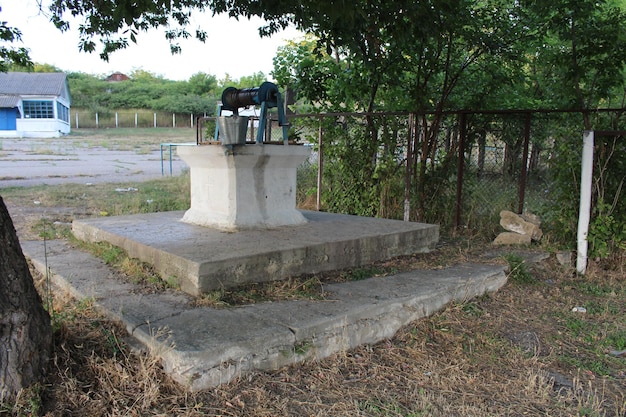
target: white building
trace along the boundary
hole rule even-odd
[[[32,73],[10,72],[8,73],[0,73],[0,137],[57,137],[70,133],[69,115],[71,100],[66,74],[62,73]]]

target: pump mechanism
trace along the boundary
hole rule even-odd
[[[221,110],[227,110],[232,111],[234,115],[239,115],[239,108],[245,108],[251,106],[260,106],[259,125],[256,138],[256,143],[263,143],[263,137],[267,121],[267,109],[276,107],[278,111],[278,120],[283,132],[283,142],[288,145],[288,131],[289,123],[287,122],[280,92],[275,84],[265,81],[259,87],[239,89],[232,87],[228,87],[223,91],[221,100],[222,104],[218,116],[221,116]]]

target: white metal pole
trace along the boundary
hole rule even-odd
[[[580,205],[577,238],[577,259],[576,268],[578,273],[585,274],[587,263],[588,240],[587,239],[590,220],[591,205],[592,183],[593,173],[594,135],[594,131],[585,131],[583,134],[583,147],[581,171]]]
[[[158,127],[157,126],[157,115],[155,112],[153,116],[154,120],[154,128]]]

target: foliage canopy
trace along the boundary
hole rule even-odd
[[[390,191],[400,192],[399,167],[410,164],[412,194],[417,201],[417,218],[423,220],[438,185],[449,183],[457,166],[459,124],[443,117],[446,111],[480,109],[564,109],[577,111],[579,116],[547,122],[533,138],[533,151],[557,143],[550,171],[554,190],[569,190],[577,162],[571,155],[580,155],[579,137],[582,129],[623,129],[622,117],[591,117],[591,109],[625,106],[626,6],[619,0],[564,0],[556,3],[545,0],[421,0],[330,2],[307,0],[142,0],[53,0],[50,5],[53,22],[64,31],[71,15],[80,19],[81,50],[99,51],[102,58],[136,40],[144,29],[163,27],[175,53],[180,49],[176,40],[192,36],[189,16],[198,11],[225,13],[234,18],[262,17],[268,23],[259,29],[261,35],[270,35],[291,24],[308,34],[306,38],[288,43],[277,53],[273,75],[280,84],[297,90],[301,103],[318,112],[354,111],[368,113],[363,122],[352,124],[345,120],[324,127],[329,141],[326,165],[330,192],[346,197],[341,206],[332,209],[368,215],[383,215],[381,202]],[[214,80],[205,74],[197,74],[185,86],[164,80],[138,78],[126,86],[129,98],[115,94],[116,87],[89,106],[139,106],[139,102],[156,109],[196,109],[208,107],[198,98],[214,95]],[[518,121],[482,116],[467,120],[468,141],[463,150],[469,155],[474,144],[484,149],[488,132],[496,131],[507,147],[507,174],[511,174],[520,163],[515,154],[521,151]],[[619,180],[597,182],[596,211],[601,214],[610,212],[610,224],[624,225],[626,221],[619,204],[622,184]],[[379,120],[370,112],[383,111],[414,111],[416,136],[410,161],[398,134],[406,125]],[[568,220],[575,211],[577,192],[558,193],[557,208]],[[80,76],[76,76],[75,97],[82,97]],[[193,34],[202,41],[206,36],[200,27]],[[259,84],[255,73],[246,83]],[[445,151],[438,146],[445,134]],[[610,149],[621,151],[621,142]]]

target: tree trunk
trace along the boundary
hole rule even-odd
[[[45,369],[51,350],[52,332],[49,315],[43,307],[41,299],[36,289],[25,258],[23,254],[11,218],[0,195],[0,403],[12,401],[20,390],[38,381]]]

